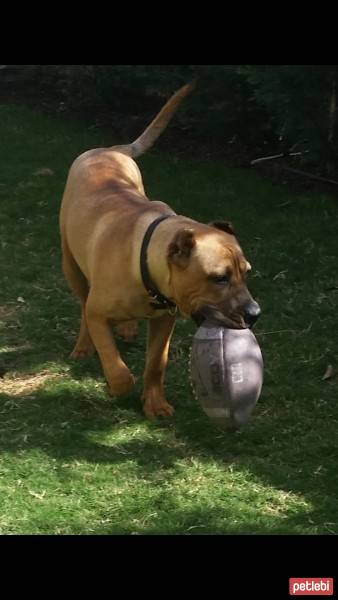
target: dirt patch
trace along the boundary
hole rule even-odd
[[[9,319],[16,314],[17,310],[17,306],[4,305],[0,305],[0,320],[5,320]]]
[[[29,395],[30,396],[36,392],[48,382],[53,381],[57,379],[64,378],[64,375],[58,374],[53,374],[47,371],[45,371],[32,375],[22,376],[18,377],[14,376],[2,379],[0,383],[0,392],[8,394],[12,396],[21,397]]]

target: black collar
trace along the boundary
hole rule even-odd
[[[152,280],[149,271],[147,261],[147,251],[149,242],[153,232],[159,223],[168,218],[175,215],[161,215],[150,224],[145,233],[141,247],[140,258],[140,264],[141,274],[144,286],[150,296],[151,304],[154,309],[161,310],[176,309],[176,304],[161,294]]]

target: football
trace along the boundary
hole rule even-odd
[[[224,429],[237,430],[246,423],[255,407],[261,392],[263,381],[263,361],[261,351],[255,336],[250,329],[229,329],[210,321],[205,321],[199,328],[194,336],[192,345],[190,365],[191,381],[194,393],[204,411],[213,422]]]

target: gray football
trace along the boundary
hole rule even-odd
[[[250,329],[229,329],[210,321],[205,321],[198,329],[193,339],[190,365],[192,386],[196,396],[202,408],[207,415],[216,425],[226,429],[238,429],[246,423],[255,407],[261,392],[263,381],[263,361],[261,351],[255,336]]]

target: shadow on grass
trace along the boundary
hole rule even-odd
[[[141,535],[196,535],[200,536],[211,535],[242,535],[246,536],[267,535],[299,535],[301,530],[298,528],[304,526],[303,517],[293,516],[284,517],[278,525],[274,520],[268,525],[258,522],[256,518],[251,519],[246,518],[245,523],[241,522],[244,516],[233,510],[228,515],[226,509],[218,508],[197,508],[192,510],[182,509],[173,505],[163,520],[152,517],[142,528]],[[108,524],[97,528],[91,534],[99,535],[140,534],[132,524],[128,527],[122,527],[112,524]],[[169,517],[171,511],[174,518],[171,523]],[[312,512],[307,516],[316,518]]]
[[[78,360],[72,359],[70,355],[76,341],[75,335],[70,339],[69,334],[66,339],[63,333],[51,330],[52,343],[46,336],[46,330],[42,330],[41,339],[36,335],[17,338],[0,350],[0,378],[3,378],[6,374],[19,372],[22,374],[34,372],[45,364],[48,368],[62,364],[66,367],[70,374],[78,381],[87,376],[98,378],[103,377],[100,361],[96,353],[91,357]],[[134,354],[145,352],[146,343],[144,332],[143,336],[130,344],[115,336],[121,356],[128,362],[140,362],[139,357]],[[32,322],[34,319],[34,311],[32,311]],[[28,312],[26,318],[30,318]]]
[[[136,465],[137,473],[156,486],[156,478],[160,470],[168,483],[178,461],[196,459],[203,463],[212,460],[221,469],[231,469],[236,472],[249,472],[261,484],[301,496],[311,504],[311,509],[297,515],[291,513],[271,520],[271,527],[254,519],[244,522],[240,513],[236,516],[234,507],[228,510],[225,499],[224,507],[210,508],[183,509],[172,500],[172,520],[161,517],[153,523],[149,522],[142,529],[142,533],[154,534],[177,533],[240,533],[299,533],[309,523],[318,526],[321,533],[337,533],[337,476],[336,467],[337,453],[333,452],[332,444],[323,440],[319,447],[315,431],[302,440],[297,434],[296,427],[287,430],[274,414],[264,415],[258,414],[242,432],[234,434],[224,433],[214,428],[200,412],[196,404],[189,398],[185,405],[178,406],[174,419],[145,422],[138,396],[133,394],[116,402],[72,382],[69,386],[59,385],[18,397],[7,393],[0,393],[0,413],[1,417],[0,448],[3,452],[20,453],[34,449],[40,449],[49,456],[62,462],[85,461],[93,464],[116,465],[131,461]],[[142,427],[142,434],[110,441],[109,434]],[[96,533],[133,533],[133,526],[130,530],[103,525]],[[95,440],[106,433],[108,437],[107,445]],[[170,492],[163,491],[166,502],[170,504]],[[178,443],[172,443],[167,433],[172,433]],[[322,464],[318,469],[318,452]],[[311,453],[311,439],[314,449]]]
[[[220,510],[211,508],[199,516],[192,511],[190,527],[195,527],[197,517],[209,523],[207,532],[238,533],[298,533],[299,527],[318,526],[321,532],[338,533],[337,476],[338,446],[336,422],[324,403],[325,411],[315,407],[315,389],[309,393],[306,380],[289,382],[289,400],[282,399],[279,379],[266,375],[262,396],[249,424],[240,433],[232,434],[215,429],[204,415],[194,399],[187,384],[187,352],[191,341],[187,335],[190,329],[179,323],[171,347],[173,355],[169,366],[166,386],[169,397],[176,407],[175,418],[150,423],[145,421],[140,402],[145,345],[145,326],[142,325],[139,339],[131,345],[119,339],[118,344],[122,355],[139,380],[134,393],[115,402],[102,389],[103,375],[97,355],[82,361],[71,360],[69,356],[76,338],[76,319],[71,318],[72,332],[66,327],[51,329],[50,342],[45,331],[33,331],[31,341],[21,335],[20,341],[1,353],[1,364],[7,369],[22,374],[47,369],[47,374],[65,374],[65,385],[47,384],[46,388],[19,395],[0,392],[0,414],[1,420],[0,449],[13,453],[39,448],[49,456],[65,462],[84,460],[92,464],[115,465],[133,460],[140,476],[146,476],[152,482],[160,469],[164,469],[169,482],[171,476],[169,470],[174,469],[177,461],[195,458],[203,462],[214,461],[221,470],[233,469],[236,473],[249,472],[251,478],[266,486],[301,496],[312,506],[311,512],[298,516],[290,514],[278,525],[253,522],[234,523],[234,514],[225,522],[221,519]],[[190,517],[186,510],[173,505],[175,516],[171,530],[166,520],[145,528],[146,533],[178,533],[184,512],[185,533]],[[95,436],[123,431],[127,427],[142,427],[146,432],[145,440],[138,436],[106,445],[95,440]],[[34,303],[30,312],[27,306],[26,319],[34,320]],[[167,433],[173,433],[179,444],[170,444]],[[68,303],[62,310],[68,311]],[[183,384],[176,387],[178,380]],[[101,388],[95,388],[96,381]]]

